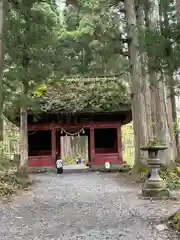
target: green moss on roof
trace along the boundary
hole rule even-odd
[[[47,87],[46,89],[42,88],[40,91],[38,90],[35,95],[35,99],[40,105],[40,111],[49,113],[62,112],[70,113],[83,112],[110,112],[117,111],[123,109],[127,107],[129,111],[130,99],[130,95],[128,89],[121,79],[97,79],[92,79],[89,81],[80,80],[76,81],[62,81],[54,87]]]

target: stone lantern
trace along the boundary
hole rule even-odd
[[[167,147],[162,145],[155,144],[150,145],[149,143],[149,145],[142,147],[141,148],[142,151],[147,151],[148,153],[148,158],[147,162],[151,169],[151,176],[150,178],[146,180],[145,184],[143,185],[142,192],[142,196],[146,198],[158,198],[169,197],[170,195],[170,194],[166,186],[166,184],[160,177],[158,173],[158,169],[159,170],[162,163],[162,162],[158,156],[158,151],[163,151],[167,149]]]

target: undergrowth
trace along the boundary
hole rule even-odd
[[[69,165],[74,164],[76,163],[75,159],[74,159],[70,157],[66,157],[62,160],[64,160],[64,163]]]
[[[179,231],[180,231],[180,210],[178,211],[174,214],[172,214],[174,215],[170,217],[169,222],[170,227],[171,227]]]
[[[76,164],[76,159],[80,156],[78,156],[74,158],[70,157],[67,157],[63,159],[65,164],[69,165],[73,164],[71,165]],[[88,162],[87,158],[86,160],[85,158],[85,164],[89,163]]]
[[[171,190],[176,190],[180,189],[180,167],[178,166],[172,169],[169,169],[163,166],[163,167],[160,168],[159,173],[160,177],[167,182],[167,187]],[[132,177],[135,182],[143,183],[144,182],[147,180],[147,176],[149,172],[149,168],[144,168],[144,170],[138,174],[137,173],[135,174],[132,173]],[[131,172],[130,173],[131,175]]]
[[[28,173],[26,168],[19,168],[17,162],[11,161],[10,160],[6,158],[1,156],[0,161],[0,198],[9,197],[17,192],[17,190],[27,188],[31,183],[30,179],[29,178]]]
[[[159,174],[162,179],[167,182],[167,187],[171,190],[180,190],[180,166],[172,167],[174,168],[169,168],[162,166],[159,171]],[[129,174],[131,175],[131,179],[138,183],[143,183],[147,180],[148,172],[149,174],[149,169],[150,168],[146,167],[139,173],[134,173],[134,171],[130,171]],[[180,210],[179,210],[168,219],[168,222],[171,227],[179,231],[180,231]]]
[[[164,179],[167,183],[167,187],[171,190],[179,190],[180,188],[180,167],[178,166],[172,170],[170,170],[166,168],[161,168],[159,172],[160,175],[162,179]],[[169,222],[170,226],[175,229],[179,231],[180,231],[180,210],[178,211],[170,217]]]
[[[159,170],[159,174],[161,178],[167,182],[167,187],[172,190],[179,189],[180,189],[180,168],[179,166],[175,168],[172,170],[171,168],[171,170],[165,167],[163,167]]]

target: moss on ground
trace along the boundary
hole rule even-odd
[[[167,185],[167,187],[171,190],[180,189],[180,167],[178,166],[172,169],[173,168],[169,168],[162,166],[159,171],[159,174],[162,179],[166,181]],[[136,182],[142,183],[146,181],[147,179],[148,174],[150,170],[150,168],[145,166],[143,169],[142,167],[140,172],[138,172],[133,169],[128,173],[130,174],[132,179]]]
[[[175,219],[176,229],[178,229],[180,232],[180,210],[176,213],[175,218]]]
[[[0,172],[0,198],[6,197],[10,197],[11,195],[16,193],[17,191],[17,190],[26,188],[31,185],[31,182],[29,178],[27,173],[23,173],[22,170],[17,169],[17,170],[8,171]]]
[[[20,168],[18,167],[19,163],[12,161],[11,161],[6,158],[4,158],[0,157],[0,198],[10,197],[11,195],[16,193],[18,190],[26,188],[31,185],[31,182],[29,177],[28,174],[27,168]]]
[[[179,231],[180,231],[180,210],[177,211],[177,212],[170,217],[168,221],[171,228],[175,229]]]
[[[178,166],[173,169],[170,169],[165,167],[161,167],[160,171],[159,169],[159,174],[161,178],[167,182],[167,187],[171,190],[176,189],[180,189],[180,167]]]
[[[168,188],[171,190],[180,190],[180,167],[178,166],[177,165],[174,169],[170,169],[166,168],[165,167],[161,168],[159,173],[162,179],[164,179],[167,183]],[[172,228],[177,230],[180,231],[180,210],[179,210],[169,218],[169,223]]]
[[[148,173],[150,170],[150,168],[146,165],[141,165],[143,166],[136,168],[137,167],[133,167],[129,172],[130,177],[131,176],[130,178],[134,181],[138,183],[142,183],[146,181]]]

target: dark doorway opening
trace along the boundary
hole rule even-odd
[[[51,155],[51,131],[49,130],[43,130],[41,131],[29,131],[28,134],[28,151],[29,156],[47,155]]]
[[[118,152],[117,139],[117,129],[115,128],[97,128],[99,129],[95,129],[94,133],[95,145],[95,152],[96,154],[111,153],[116,153]]]

